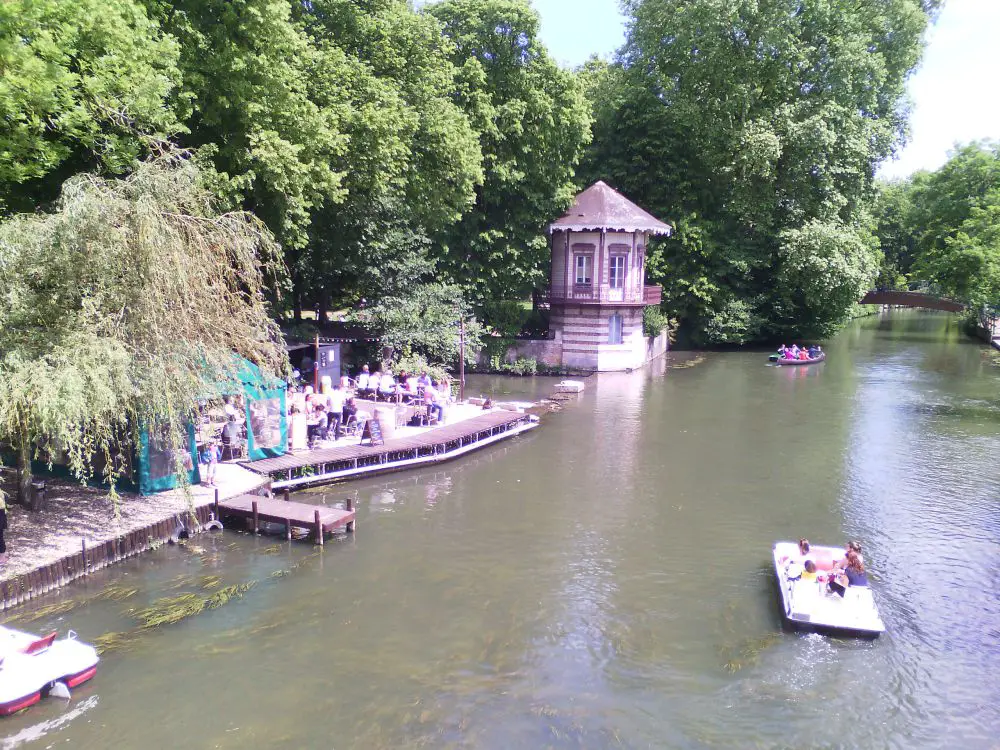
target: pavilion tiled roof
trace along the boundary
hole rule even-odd
[[[669,234],[673,231],[670,225],[660,221],[633,203],[602,181],[598,181],[577,196],[572,207],[559,219],[550,225],[550,232],[566,231],[609,230],[628,232],[644,231],[654,234]]]

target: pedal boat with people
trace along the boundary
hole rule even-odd
[[[844,552],[841,548],[812,545],[808,556],[817,565],[817,580],[808,580],[801,575],[804,571],[797,543],[781,541],[773,545],[773,559],[782,605],[782,614],[785,624],[792,629],[836,635],[875,638],[885,631],[885,626],[879,614],[871,586],[848,586],[843,596],[828,591],[827,586],[835,561],[843,557]]]
[[[826,357],[825,352],[820,352],[816,357],[810,358],[804,360],[800,359],[787,359],[777,354],[770,355],[769,360],[776,365],[783,366],[799,366],[815,364],[825,361]]]
[[[89,680],[95,675],[99,658],[95,648],[78,640],[74,631],[70,630],[64,639],[56,639],[56,631],[41,637],[0,625],[0,716],[7,716],[34,705],[45,695],[69,698],[71,689]]]

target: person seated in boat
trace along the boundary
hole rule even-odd
[[[804,569],[800,577],[800,580],[805,581],[810,581],[815,582],[817,579],[817,568],[815,562],[810,559],[806,559],[803,566]]]
[[[791,348],[787,348],[783,353],[783,358],[787,360],[792,360],[796,358]]]
[[[817,356],[818,349],[816,345],[811,345],[808,350],[808,356],[811,360]]]
[[[834,575],[829,583],[829,591],[843,597],[850,586],[867,587],[868,581],[865,567],[858,554],[853,550],[849,550],[847,554],[847,564],[840,575]]]
[[[846,568],[848,564],[848,555],[853,551],[857,556],[859,560],[863,563],[862,548],[860,542],[852,540],[845,545],[845,556],[834,563],[834,568],[841,570]]]

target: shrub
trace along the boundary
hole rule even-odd
[[[520,334],[526,322],[531,315],[531,311],[522,301],[506,300],[493,300],[484,303],[482,307],[482,316],[485,324],[504,337],[514,337]]]
[[[417,353],[407,352],[397,357],[392,365],[394,373],[402,372],[419,374],[426,371],[434,381],[442,381],[447,375],[447,371],[443,366],[437,365],[430,365],[424,357]]]
[[[668,319],[659,307],[653,305],[644,307],[643,314],[643,329],[645,337],[655,337],[660,335],[668,326]]]
[[[537,374],[538,368],[538,364],[536,358],[530,358],[520,357],[512,364],[509,367],[510,372],[516,375],[533,375]]]

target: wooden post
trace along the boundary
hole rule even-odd
[[[319,335],[317,332],[315,339],[314,377],[314,392],[319,394],[319,366],[320,350]],[[317,326],[319,325],[319,321],[317,319]]]
[[[283,494],[283,498],[285,502],[289,502],[290,500],[290,490],[286,487],[284,490]]]
[[[83,559],[83,565],[82,573],[85,577],[88,571],[87,560],[87,554],[86,539],[82,538],[81,542]]]
[[[258,502],[255,499],[252,503],[252,521],[253,533],[258,534],[259,524]]]
[[[353,500],[349,497],[345,499],[345,510],[352,512],[354,511]],[[355,520],[349,520],[346,525],[346,531],[350,533],[354,532],[355,524]]]
[[[460,319],[460,347],[459,370],[459,402],[462,403],[465,399],[465,365],[464,361],[465,351],[465,336],[464,313]]]
[[[314,512],[314,519],[316,530],[317,539],[320,546],[323,546],[324,542],[323,535],[323,530],[320,517],[320,512],[318,508]]]
[[[286,540],[291,542],[292,536],[292,524],[290,518],[286,518]]]

